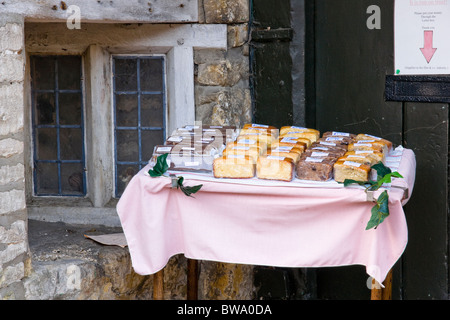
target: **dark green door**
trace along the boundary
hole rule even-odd
[[[385,100],[385,88],[386,76],[394,73],[394,1],[388,0],[306,0],[308,22],[307,41],[313,43],[314,53],[309,52],[309,60],[314,66],[307,75],[308,80],[315,79],[308,96],[307,109],[311,116],[308,124],[322,131],[337,130],[357,133],[364,132],[384,137],[415,151],[417,159],[417,176],[412,198],[405,208],[409,232],[408,246],[403,256],[394,269],[394,286],[393,297],[399,299],[447,299],[448,289],[448,225],[447,221],[448,207],[448,103],[391,102]],[[365,276],[363,268],[350,267],[346,268],[317,270],[318,298],[367,298],[369,294],[364,281]],[[372,12],[368,8],[374,4],[380,8],[380,29],[367,28],[367,20],[372,18]]]
[[[409,233],[408,245],[402,257],[394,267],[393,299],[448,299],[448,191],[449,175],[448,149],[449,139],[448,120],[449,104],[438,102],[431,103],[399,101],[385,101],[386,76],[394,73],[394,0],[252,0],[252,45],[251,54],[254,106],[254,121],[279,126],[293,124],[317,128],[321,131],[337,130],[358,133],[363,132],[384,137],[415,152],[417,160],[417,176],[412,198],[405,208]],[[367,276],[362,265],[337,268],[324,268],[309,270],[301,285],[315,283],[312,292],[307,292],[302,288],[303,296],[324,299],[370,299],[370,290],[366,287]],[[367,21],[373,17],[369,7],[374,5],[380,8],[380,28],[367,28]],[[282,279],[289,278],[289,272],[282,270]],[[285,294],[285,298],[300,296]]]

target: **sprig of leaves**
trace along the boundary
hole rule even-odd
[[[148,171],[149,175],[152,177],[157,177],[164,176],[172,178],[172,188],[176,188],[181,190],[186,196],[193,197],[192,195],[199,191],[203,185],[192,186],[185,186],[183,183],[185,178],[181,176],[178,177],[172,174],[167,176],[167,171],[169,167],[167,161],[168,153],[161,155],[157,157],[157,161],[153,168]]]
[[[344,187],[355,183],[366,187],[365,192],[374,191],[378,190],[383,184],[387,183],[391,183],[393,177],[400,178],[404,178],[401,174],[397,172],[392,172],[392,170],[384,165],[381,161],[370,168],[376,170],[377,174],[377,180],[375,181],[371,180],[363,182],[349,179],[344,180]],[[389,215],[389,196],[387,191],[385,189],[379,196],[375,201],[375,205],[371,210],[371,216],[367,224],[366,229],[367,230],[374,228],[375,230]]]

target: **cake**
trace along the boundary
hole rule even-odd
[[[284,137],[299,138],[305,138],[311,141],[311,143],[312,143],[318,140],[320,135],[318,131],[316,130],[310,130],[312,131],[306,130],[299,130],[295,131],[287,131],[281,134],[280,133],[280,137],[286,138]]]
[[[358,142],[352,143],[348,145],[348,151],[373,151],[380,152],[386,155],[389,152],[388,147],[385,143],[381,141],[371,140],[359,140]]]
[[[370,166],[354,161],[350,161],[338,161],[335,163],[333,168],[334,180],[338,182],[343,182],[347,179],[364,182],[368,181],[370,174],[371,170]]]
[[[375,136],[367,134],[358,134],[355,139],[358,141],[365,140],[373,140],[381,142],[385,144],[388,152],[392,150],[393,145],[391,141]]]
[[[328,131],[324,133],[323,133],[322,137],[347,137],[353,139],[355,139],[357,135],[355,134],[345,132],[333,131]]]
[[[256,146],[244,145],[240,145],[236,143],[229,143],[225,149],[223,151],[223,155],[246,155],[250,156],[256,161],[258,157],[262,154],[262,148],[259,147],[255,145]]]
[[[256,164],[253,158],[249,156],[245,155],[231,155],[215,158],[213,164],[213,174],[215,178],[222,178],[239,179],[252,178],[255,176]]]
[[[302,180],[319,181],[327,181],[333,178],[333,166],[337,159],[331,157],[329,158],[320,158],[306,157],[301,159],[297,164],[296,169],[296,174],[297,178]]]
[[[259,179],[274,180],[286,181],[288,182],[293,180],[294,174],[294,162],[291,158],[278,156],[269,155],[265,155],[259,157],[257,161],[256,170],[256,174]]]
[[[273,147],[270,149],[268,149],[266,154],[269,155],[281,157],[286,157],[290,158],[296,163],[298,162],[303,152],[302,150],[293,146],[276,146],[278,147]]]
[[[361,155],[366,157],[372,159],[374,164],[378,163],[380,162],[385,163],[385,157],[384,153],[374,150],[353,150],[355,151],[350,151],[346,152],[346,155]]]
[[[296,126],[282,126],[280,130],[280,136],[284,135],[290,132],[307,132],[314,133],[314,134],[317,139],[320,137],[320,133],[318,130],[314,129]]]

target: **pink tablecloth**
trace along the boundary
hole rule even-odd
[[[183,254],[188,258],[233,263],[287,267],[320,267],[354,265],[365,265],[367,274],[382,284],[390,269],[401,256],[408,241],[407,225],[402,205],[406,203],[403,190],[393,187],[389,188],[390,202],[390,216],[376,229],[364,230],[370,217],[373,203],[367,201],[365,192],[359,188],[319,188],[297,187],[288,185],[264,186],[185,179],[185,185],[203,184],[202,189],[192,198],[186,196],[179,190],[170,188],[170,179],[165,177],[150,178],[147,166],[131,180],[117,206],[117,210],[128,244],[134,270],[141,275],[153,274],[162,269],[172,255]],[[411,196],[414,183],[416,162],[412,150],[404,149],[398,171],[403,175],[405,179],[397,179],[391,184],[407,187]]]

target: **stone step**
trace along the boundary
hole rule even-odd
[[[48,222],[29,220],[28,224],[29,232],[29,240],[32,268],[31,274],[24,279],[25,295],[26,300],[52,300],[56,299],[73,300],[141,300],[152,299],[152,276],[142,276],[135,273],[132,268],[131,261],[128,249],[117,246],[105,246],[85,237],[84,234],[91,235],[108,234],[122,232],[121,228],[117,228],[101,226],[91,226],[71,225],[58,222]]]

